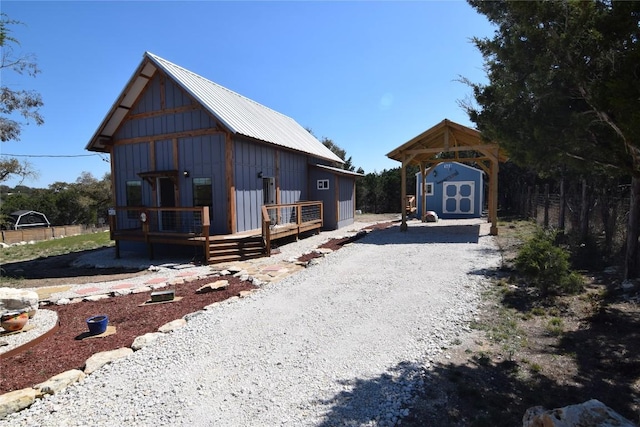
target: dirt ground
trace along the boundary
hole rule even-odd
[[[634,288],[622,291],[620,276],[614,272],[582,272],[586,280],[585,291],[578,295],[541,298],[534,290],[512,277],[511,262],[515,255],[520,240],[503,228],[498,239],[503,255],[503,268],[495,273],[483,299],[482,309],[469,337],[453,343],[445,352],[441,360],[425,373],[426,385],[408,419],[403,420],[402,426],[466,427],[471,426],[522,426],[522,417],[528,408],[538,405],[550,409],[597,399],[636,424],[640,423],[640,298],[638,282]]]

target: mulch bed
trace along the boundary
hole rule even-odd
[[[230,282],[228,289],[204,294],[196,294],[195,290],[207,283],[221,279],[216,277],[204,279],[171,287],[182,300],[170,303],[139,306],[150,299],[150,293],[135,294],[110,298],[94,302],[85,302],[62,306],[48,306],[44,308],[58,312],[60,327],[52,336],[24,352],[8,358],[0,360],[0,394],[19,389],[30,387],[47,380],[53,376],[71,369],[83,369],[86,360],[95,353],[125,347],[130,347],[136,337],[155,331],[164,324],[199,310],[208,305],[238,295],[240,291],[255,289],[254,285],[233,277],[223,277]],[[76,338],[87,332],[86,318],[99,314],[106,314],[109,318],[109,325],[116,326],[117,330],[115,334],[100,338],[80,340]],[[319,247],[335,250],[364,236],[364,232],[352,237],[330,240]],[[394,222],[384,222],[365,227],[368,231],[384,229],[392,226]],[[297,259],[302,262],[307,262],[322,255],[316,252],[312,252]]]
[[[43,308],[57,311],[60,327],[53,335],[28,350],[8,358],[0,360],[0,394],[19,389],[31,387],[44,381],[55,375],[71,369],[83,369],[86,360],[95,353],[130,346],[135,338],[150,332],[156,332],[158,328],[164,324],[199,310],[212,303],[222,301],[237,295],[242,291],[257,289],[254,285],[234,277],[222,277],[230,283],[228,289],[202,294],[196,294],[196,290],[205,284],[222,279],[219,277],[212,277],[170,287],[164,289],[175,289],[175,295],[183,298],[179,301],[170,303],[139,306],[150,299],[150,292],[114,297],[94,302],[84,302],[60,306],[51,305]],[[115,326],[117,330],[115,334],[101,338],[80,340],[76,338],[89,331],[85,320],[97,314],[106,314],[109,318],[109,325]]]
[[[346,244],[356,241],[365,236],[367,234],[361,232],[351,237],[331,239],[318,247],[322,249],[330,249],[335,251],[341,248]],[[324,254],[314,251],[313,251],[297,258],[298,262],[307,263],[313,259],[322,257]],[[364,229],[369,231],[385,229],[393,225],[393,222],[385,222],[371,225],[364,228]]]

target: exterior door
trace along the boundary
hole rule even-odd
[[[157,180],[158,195],[157,193],[157,206],[165,208],[175,207],[175,187],[173,182],[170,178],[164,177],[159,177]],[[176,213],[175,211],[162,211],[158,218],[159,231],[175,231],[177,226]]]
[[[475,214],[474,203],[474,198],[475,182],[471,181],[463,181],[459,182],[443,182],[443,214],[465,214],[470,215]]]
[[[263,188],[263,205],[271,205],[276,203],[275,184],[275,178],[271,177],[262,178]],[[278,223],[277,219],[277,214],[276,210],[270,209],[269,214],[271,222],[274,225]]]

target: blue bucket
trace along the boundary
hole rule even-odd
[[[91,335],[98,335],[103,333],[106,331],[108,323],[108,315],[97,315],[91,317],[86,321]]]

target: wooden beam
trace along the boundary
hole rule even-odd
[[[406,212],[405,206],[406,196],[406,166],[408,162],[403,160],[401,170],[401,198],[400,202],[401,206],[401,212],[402,220],[400,230],[403,231],[407,231]]]
[[[275,198],[276,196],[275,203],[280,205],[281,201],[280,188],[280,154],[279,150],[275,150],[275,155],[274,153],[275,159]]]
[[[170,133],[158,135],[142,137],[129,138],[119,139],[114,141],[114,145],[121,145],[145,142],[150,141],[154,141],[171,139],[176,138],[185,138],[209,135],[213,135],[220,134],[227,135],[224,131],[217,129],[198,129],[200,130],[187,131]]]
[[[118,203],[116,196],[117,192],[116,185],[116,175],[115,162],[113,161],[114,157],[114,147],[110,145],[109,149],[110,161],[110,166],[111,174],[110,178],[111,186],[111,199],[112,205],[116,206]]]
[[[173,156],[173,161],[174,169],[179,171],[179,177],[181,173],[179,169],[179,157],[178,142],[178,138],[172,138]],[[177,177],[174,181],[174,206],[178,207],[182,205],[180,205],[180,187],[178,184],[179,179]]]
[[[436,154],[444,152],[469,151],[477,151],[489,156],[494,157],[493,150],[498,146],[490,144],[483,145],[471,146],[462,145],[464,146],[450,147],[447,151],[442,148],[431,148],[413,149],[405,150],[403,154],[406,155],[412,155],[412,157],[422,154]]]
[[[155,150],[155,141],[152,140],[148,142],[149,148],[149,161],[150,169],[154,171],[156,163]],[[151,206],[157,206],[157,189],[156,180],[154,179],[150,182],[152,190],[152,199]]]
[[[160,74],[160,106],[161,110],[165,110],[166,104],[166,100],[165,87],[166,77],[164,74]]]
[[[421,200],[421,211],[422,213],[421,218],[422,222],[426,222],[427,200],[427,194],[426,177],[427,165],[425,162],[421,162],[420,166],[421,182],[422,199]]]
[[[229,234],[236,234],[236,201],[235,194],[234,171],[233,142],[230,134],[225,134],[225,177],[227,192],[227,200],[228,228]]]
[[[158,117],[176,114],[197,110],[201,109],[200,105],[192,104],[188,105],[169,109],[165,109],[134,114],[127,115],[127,118],[123,122],[141,119],[149,118]]]

